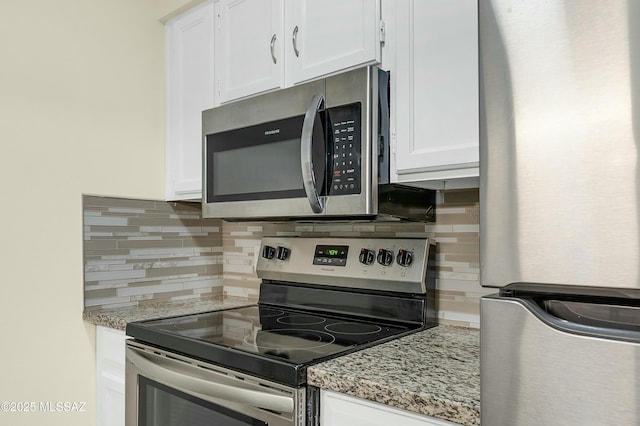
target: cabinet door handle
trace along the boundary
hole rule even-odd
[[[271,39],[270,44],[270,51],[273,62],[275,64],[277,63],[277,59],[275,55],[274,49],[276,40],[277,40],[277,35],[274,33]]]
[[[298,56],[299,58],[299,51],[297,45],[297,38],[299,29],[298,26],[295,26],[292,36],[292,40],[294,52],[297,58]]]

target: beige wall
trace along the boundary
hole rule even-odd
[[[0,218],[4,232],[1,241],[2,288],[0,296],[0,401],[79,401],[88,403],[84,413],[0,413],[0,424],[23,425],[90,425],[95,423],[95,372],[94,327],[83,322],[82,229],[82,193],[100,194],[161,199],[163,195],[164,36],[157,5],[153,0],[38,0],[3,2],[0,18],[0,138],[2,149],[0,156]]]

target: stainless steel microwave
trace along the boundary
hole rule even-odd
[[[323,79],[224,105],[203,112],[203,217],[233,220],[330,219],[395,218],[424,221],[434,220],[435,193],[431,190],[389,183],[389,74],[375,67],[367,67]]]

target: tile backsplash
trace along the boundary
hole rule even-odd
[[[202,220],[199,204],[115,198],[83,195],[84,243],[84,281],[85,309],[136,305],[150,301],[186,299],[200,297],[222,296],[223,290],[222,271],[222,220]]]
[[[477,189],[444,191],[439,193],[435,223],[382,223],[360,222],[301,223],[281,222],[229,222],[211,219],[201,219],[200,204],[126,199],[90,196],[83,196],[84,229],[85,309],[132,305],[161,300],[175,300],[198,297],[238,297],[257,301],[260,281],[255,274],[255,263],[262,237],[284,235],[302,236],[427,237],[436,240],[437,304],[441,323],[479,327],[479,297],[495,292],[479,286],[479,195]]]

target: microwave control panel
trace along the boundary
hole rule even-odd
[[[359,102],[329,109],[329,126],[332,148],[332,164],[329,191],[329,195],[359,194],[361,190],[361,106]]]

